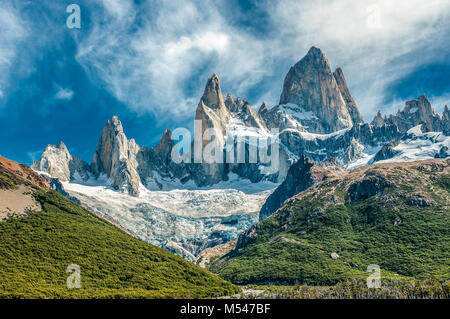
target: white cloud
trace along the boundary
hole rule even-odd
[[[430,52],[435,47],[434,53],[448,45],[443,34],[448,36],[450,29],[450,2],[443,0],[416,0],[402,1],[380,0],[359,0],[306,1],[282,0],[273,7],[273,22],[283,33],[280,37],[290,44],[285,55],[297,60],[299,54],[306,51],[309,46],[314,45],[321,47],[328,57],[331,63],[342,67],[349,83],[351,90],[364,114],[373,115],[378,108],[387,108],[382,104],[383,92],[389,84],[413,71],[416,67],[429,62],[437,57],[422,55],[409,58],[407,62],[393,63],[398,59],[412,52],[425,48]]]
[[[140,8],[140,10],[148,10],[149,19],[142,22],[142,27],[136,32],[131,32],[136,10],[130,3],[128,18],[116,20],[111,10],[105,20],[107,27],[96,26],[88,38],[79,43],[78,59],[89,71],[94,67],[95,75],[100,77],[115,96],[135,110],[152,112],[167,118],[192,116],[207,79],[215,72],[219,74],[223,85],[235,94],[245,94],[247,89],[259,81],[266,74],[273,71],[266,67],[268,57],[264,49],[264,42],[230,25],[220,13],[215,5],[201,2],[197,4],[191,1],[170,1],[163,5]],[[193,74],[197,77],[194,84],[190,79]],[[210,63],[209,69],[204,67]]]
[[[59,88],[58,91],[55,96],[56,99],[70,101],[72,98],[75,92],[70,89],[66,88]]]
[[[263,3],[268,13],[269,32],[262,37],[253,35],[247,28],[235,25],[220,10],[221,5],[230,5],[224,1],[219,4],[202,1],[172,1],[163,3],[150,1],[138,8],[129,0],[114,1],[96,0],[105,7],[103,19],[97,14],[91,34],[79,42],[77,58],[93,76],[98,77],[117,98],[136,111],[149,111],[164,119],[181,118],[192,115],[203,89],[205,81],[214,72],[220,75],[223,87],[235,95],[246,98],[250,89],[255,89],[264,78],[271,76],[275,82],[266,92],[260,92],[256,100],[277,101],[279,96],[284,76],[287,71],[279,67],[283,60],[293,64],[305,54],[312,45],[322,48],[334,67],[339,66],[343,68],[348,84],[366,119],[370,120],[378,108],[389,109],[391,105],[382,105],[383,92],[390,83],[401,78],[422,64],[432,61],[437,56],[423,54],[395,62],[410,53],[425,48],[430,52],[448,46],[441,35],[449,33],[450,2],[443,0],[418,0],[402,1],[380,0],[347,0],[313,1],[283,0]]]
[[[17,53],[17,44],[26,37],[27,31],[22,20],[21,19],[19,13],[11,6],[9,2],[4,2],[0,8],[0,85],[2,89],[0,91],[0,97],[4,96],[4,89],[8,84],[9,75],[11,71],[11,66]]]

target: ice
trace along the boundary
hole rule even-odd
[[[208,241],[215,240],[215,244],[221,243],[234,239],[242,232],[258,221],[259,210],[268,196],[278,184],[268,182],[252,183],[248,180],[240,179],[236,174],[230,174],[228,180],[209,187],[198,188],[193,185],[183,185],[183,189],[177,187],[177,182],[165,184],[171,190],[150,190],[141,184],[139,198],[112,189],[108,180],[101,176],[104,185],[95,184],[93,180],[86,182],[64,182],[63,186],[70,195],[76,197],[83,204],[105,219],[114,223],[136,237],[159,246],[180,252],[191,261],[196,251],[186,251],[186,248],[180,247],[181,243],[198,242],[208,248]]]
[[[302,107],[295,104],[287,103],[289,104],[282,104],[278,105],[278,111],[291,116],[295,119],[298,120],[318,120],[318,119],[314,114],[312,111],[307,111]]]

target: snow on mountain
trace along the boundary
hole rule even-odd
[[[317,115],[316,117],[312,111],[307,111],[302,107],[296,104],[288,103],[286,104],[282,104],[278,106],[277,111],[291,116],[292,117],[297,120],[318,120]]]
[[[238,118],[232,117],[230,117],[227,128],[227,136],[248,137],[265,138],[270,136],[270,134],[267,130],[256,127],[245,125],[244,121]]]
[[[350,162],[345,165],[347,169],[352,170],[356,168],[370,164],[373,160],[374,156],[381,150],[382,146],[363,146],[363,149],[357,158]]]
[[[317,163],[333,159],[349,169],[380,161],[409,161],[449,156],[450,110],[446,107],[441,117],[435,113],[426,95],[407,102],[403,111],[394,116],[384,117],[378,112],[372,123],[364,123],[356,103],[351,96],[341,69],[332,72],[328,60],[319,48],[311,48],[307,55],[291,68],[285,79],[279,104],[269,109],[264,102],[257,113],[245,99],[233,98],[230,93],[223,99],[219,77],[215,74],[207,81],[204,92],[195,111],[195,135],[202,136],[202,146],[207,145],[213,138],[205,139],[204,133],[213,132],[223,151],[222,163],[178,163],[172,159],[172,151],[175,146],[170,130],[165,130],[159,143],[151,148],[137,145],[135,141],[127,138],[120,121],[115,115],[105,124],[91,165],[71,155],[63,143],[58,146],[48,146],[38,162],[33,163],[32,169],[45,172],[62,182],[67,193],[98,214],[140,238],[179,254],[193,261],[201,250],[236,238],[238,234],[258,221],[258,213],[271,191],[284,181],[291,165],[304,156]],[[278,156],[277,171],[266,170],[268,163],[250,161],[250,152],[258,138],[262,142],[269,139],[279,145]],[[225,161],[230,139],[237,154],[238,142],[243,141],[246,163]],[[423,131],[416,125],[424,123]]]
[[[98,215],[117,224],[128,232],[143,240],[175,252],[192,261],[203,249],[235,239],[243,231],[258,221],[259,210],[267,197],[277,185],[270,182],[252,183],[247,180],[241,180],[233,175],[230,181],[220,183],[212,188],[207,187],[194,189],[175,189],[168,191],[150,191],[141,184],[139,197],[118,192],[106,183],[102,186],[98,185],[98,180],[71,182],[63,182],[64,190]]]
[[[406,134],[397,144],[398,145],[392,147],[392,152],[393,156],[376,162],[407,162],[421,160],[426,160],[439,157],[444,158],[449,156],[450,142],[450,136],[447,136],[441,132],[422,132],[421,125],[418,125],[408,130]]]

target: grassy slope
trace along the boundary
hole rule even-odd
[[[398,165],[394,169],[390,169],[386,177],[391,183],[381,194],[349,202],[348,184],[352,182],[348,180],[338,180],[326,182],[303,193],[288,202],[272,216],[257,225],[253,242],[233,253],[212,263],[209,268],[226,279],[238,284],[257,283],[295,283],[319,285],[332,285],[348,279],[365,279],[370,274],[366,272],[368,264],[378,264],[381,268],[383,278],[424,278],[431,275],[443,280],[450,279],[449,198],[449,175],[440,168],[433,168],[422,170],[411,168],[403,169]],[[418,192],[433,201],[433,206],[420,207],[410,204],[410,196]],[[329,258],[333,251],[340,255],[339,259]]]
[[[44,211],[31,213],[25,218],[11,218],[0,224],[0,297],[21,298],[99,298],[122,297],[150,298],[161,297],[204,297],[237,293],[240,289],[215,275],[164,250],[136,239],[106,222],[99,219],[84,209],[55,192],[39,190],[34,194],[43,206]],[[78,264],[81,268],[82,289],[67,289],[66,280],[69,275],[66,271],[69,264]]]

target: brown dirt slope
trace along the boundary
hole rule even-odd
[[[37,188],[50,189],[49,185],[44,178],[35,172],[25,164],[20,164],[0,156],[0,189],[7,189],[16,188],[13,186],[23,184],[26,186],[30,186],[33,188]]]

